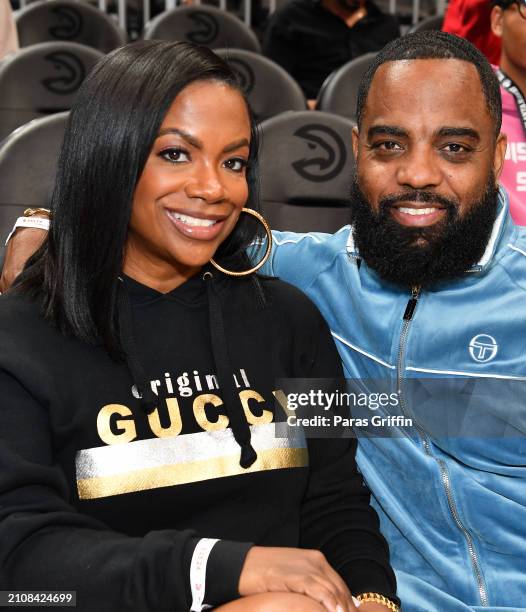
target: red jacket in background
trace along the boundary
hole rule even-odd
[[[442,30],[467,39],[486,55],[492,64],[499,64],[501,48],[501,40],[492,33],[490,23],[490,16],[492,9],[492,3],[488,0],[450,0],[448,8],[446,13]]]

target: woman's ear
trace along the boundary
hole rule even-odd
[[[501,38],[503,34],[503,18],[504,10],[499,6],[495,6],[492,10],[490,17],[491,29],[493,33],[498,37]]]

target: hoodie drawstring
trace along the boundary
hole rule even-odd
[[[220,389],[222,393],[224,405],[228,414],[234,438],[241,448],[240,466],[246,469],[251,466],[257,459],[257,454],[251,443],[251,431],[233,381],[231,361],[229,356],[220,299],[214,286],[213,275],[209,270],[202,275],[207,289],[212,350]]]

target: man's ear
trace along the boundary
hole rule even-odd
[[[500,133],[495,146],[495,150],[493,166],[496,181],[498,182],[503,168],[505,157],[507,145],[507,137],[505,133]]]
[[[359,135],[358,128],[356,125],[352,130],[352,147],[353,151],[354,159],[357,160],[358,155]]]
[[[499,6],[495,6],[492,10],[490,17],[491,29],[493,33],[498,37],[501,38],[503,34],[503,16],[504,10]]]

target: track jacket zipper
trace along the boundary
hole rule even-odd
[[[471,534],[461,521],[453,496],[448,469],[444,461],[434,456],[431,451],[429,438],[423,429],[416,423],[414,424],[421,438],[426,454],[435,460],[439,467],[441,479],[446,495],[448,505],[453,519],[458,528],[465,537],[471,561],[473,573],[476,579],[481,605],[485,607],[489,605],[486,587]],[[412,287],[411,296],[407,304],[403,317],[403,324],[400,336],[397,365],[397,388],[401,410],[407,418],[408,416],[403,395],[402,383],[403,379],[403,367],[408,334],[420,293],[420,287]]]

